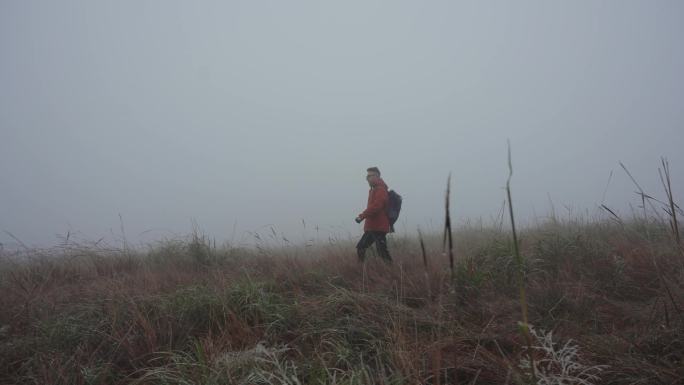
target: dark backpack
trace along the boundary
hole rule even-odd
[[[402,197],[397,193],[393,190],[389,190],[388,195],[388,202],[386,212],[389,220],[390,226],[390,233],[394,232],[394,224],[397,220],[399,216],[401,210],[402,202]]]

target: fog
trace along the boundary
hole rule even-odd
[[[436,230],[443,222],[443,199],[447,175],[452,174],[452,214],[456,223],[491,222],[501,208],[508,171],[506,142],[510,139],[514,171],[511,183],[516,212],[526,224],[549,216],[552,206],[561,217],[598,217],[602,202],[626,217],[640,203],[633,184],[618,163],[623,162],[647,192],[663,200],[664,194],[658,175],[661,155],[671,162],[675,200],[684,199],[684,43],[684,3],[677,1],[519,1],[515,2],[407,1],[156,1],[2,1],[0,7],[0,241],[7,247],[17,242],[9,233],[29,246],[49,246],[68,233],[84,239],[116,239],[124,233],[131,243],[143,243],[190,233],[193,221],[216,242],[250,245],[254,233],[274,230],[294,242],[326,237],[356,238],[363,230],[353,221],[367,200],[366,167],[378,166],[387,184],[405,198],[397,230],[401,234],[414,234],[417,227]]]

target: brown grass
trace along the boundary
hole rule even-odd
[[[461,228],[454,233],[454,282],[450,277],[450,261],[441,254],[441,235],[422,235],[424,254],[419,239],[391,238],[395,263],[389,267],[376,258],[368,261],[364,278],[351,244],[343,242],[306,248],[288,247],[252,249],[217,248],[201,238],[162,243],[146,251],[105,249],[71,244],[52,250],[27,250],[0,258],[0,383],[7,384],[436,384],[481,384],[530,383],[529,373],[519,365],[529,350],[515,323],[521,318],[515,259],[511,252],[510,234],[491,228]],[[610,221],[585,223],[555,221],[519,233],[527,288],[529,323],[538,330],[551,331],[560,345],[572,339],[579,350],[578,363],[589,366],[603,365],[596,384],[684,384],[684,328],[675,308],[682,309],[684,290],[679,252],[666,224],[632,220],[618,224]]]

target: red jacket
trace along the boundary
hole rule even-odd
[[[390,224],[386,212],[388,201],[388,187],[382,179],[378,178],[378,183],[370,189],[368,199],[367,209],[358,216],[365,220],[364,231],[379,231],[387,233],[390,231]]]

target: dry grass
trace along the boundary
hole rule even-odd
[[[680,317],[684,296],[681,262],[668,225],[643,220],[562,223],[556,220],[519,233],[530,318],[538,345],[528,348],[515,323],[521,319],[516,264],[509,233],[493,228],[461,228],[454,233],[454,280],[451,279],[450,262],[441,252],[441,234],[423,234],[423,251],[419,239],[395,238],[390,240],[395,262],[391,267],[371,257],[364,269],[357,263],[352,244],[342,241],[302,248],[293,246],[261,247],[257,250],[219,248],[196,234],[187,240],[167,241],[145,250],[120,250],[70,242],[52,250],[27,250],[0,258],[0,384],[523,384],[532,382],[524,363],[531,352],[540,375],[536,383],[653,384],[684,383],[684,325]]]

